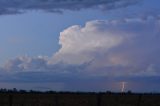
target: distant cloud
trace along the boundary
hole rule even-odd
[[[13,59],[9,60],[1,70],[5,70],[10,72],[14,71],[23,72],[46,72],[44,71],[62,74],[84,74],[90,76],[116,76],[114,77],[121,76],[160,76],[159,69],[160,69],[159,65],[160,61],[157,57],[159,56],[160,52],[159,44],[160,40],[159,33],[160,24],[160,20],[156,18],[152,18],[144,19],[138,18],[136,19],[112,20],[98,20],[87,22],[84,27],[76,25],[70,27],[61,32],[60,35],[59,43],[62,47],[51,57],[40,56],[36,57],[23,56]]]
[[[137,3],[138,0],[131,1],[127,0],[26,0],[28,1],[20,0],[0,0],[0,13],[1,15],[10,14],[18,14],[23,13],[30,10],[41,10],[51,12],[62,12],[64,10],[77,10],[89,8],[97,8],[105,10],[108,10],[117,8],[124,7]]]
[[[93,60],[96,55],[106,52],[110,49],[122,43],[125,38],[125,34],[124,36],[120,36],[116,33],[118,32],[112,32],[114,31],[109,29],[111,24],[109,21],[97,21],[99,20],[95,21],[87,22],[85,26],[83,27],[77,25],[70,27],[66,29],[62,32],[60,34],[60,39],[59,44],[61,45],[61,49],[55,54],[53,58],[53,62],[58,61],[62,61],[69,64],[81,64],[85,62],[89,62]]]
[[[4,67],[5,70],[8,71],[22,71],[29,70],[27,71],[34,70],[38,70],[36,71],[40,70],[41,71],[45,69],[46,68],[47,58],[48,57],[44,57],[40,56],[35,58],[32,58],[28,56],[21,56],[14,59],[10,59],[9,61],[7,61]]]
[[[48,63],[53,64],[57,62],[61,62],[67,64],[76,64],[91,63],[83,70],[90,75],[117,76],[159,76],[159,70],[160,68],[158,64],[160,63],[158,58],[160,51],[159,46],[160,39],[159,34],[160,20],[156,18],[152,18],[144,19],[138,18],[136,19],[112,20],[111,21],[107,20],[99,20],[87,22],[85,26],[83,27],[76,25],[70,27],[66,29],[60,33],[60,40],[59,42],[61,46],[60,50],[59,50]]]
[[[158,58],[160,53],[160,35],[159,37],[160,29],[160,20],[157,18],[152,17],[152,18],[143,19],[143,18],[132,19],[114,20],[96,20],[87,22],[84,26],[74,25],[66,29],[60,33],[59,43],[61,47],[52,57],[40,56],[36,57],[22,56],[12,59],[8,60],[4,66],[0,68],[0,82],[9,82],[20,83],[24,82],[29,83],[45,82],[58,84],[61,89],[63,84],[64,89],[83,89],[91,87],[96,89],[96,85],[102,87],[107,84],[108,88],[113,86],[111,84],[126,80],[134,85],[137,81],[140,86],[142,82],[145,87],[147,83],[144,79],[148,81],[153,82],[159,80],[160,72],[160,59]],[[115,86],[113,88],[117,89]]]

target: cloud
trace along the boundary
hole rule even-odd
[[[119,84],[123,81],[126,81],[127,83],[126,87],[126,91],[131,90],[134,92],[148,92],[155,91],[153,92],[159,91],[160,86],[159,85],[159,80],[160,80],[159,76],[155,77],[157,76],[133,76],[113,77],[115,78],[111,77],[100,76],[102,77],[94,76],[88,77],[87,78],[85,74],[81,75],[65,74],[57,74],[50,72],[23,72],[11,73],[13,74],[6,73],[6,74],[1,72],[0,75],[0,83],[3,88],[11,88],[24,89],[31,90],[29,89],[39,90],[43,90],[70,91],[110,91],[120,91],[121,89],[121,84]]]
[[[5,71],[10,73],[14,72],[12,73],[23,72],[50,72],[56,74],[67,74],[75,72],[78,73],[82,70],[87,66],[89,65],[86,63],[81,64],[77,65],[73,64],[65,64],[62,62],[58,62],[54,64],[49,64],[49,62],[50,58],[46,56],[31,57],[27,56],[20,56],[18,57],[17,57],[13,59],[8,60],[3,67],[0,68],[0,71]]]
[[[60,39],[59,43],[61,46],[60,50],[57,52],[49,62],[51,64],[58,62],[62,62],[66,64],[74,64],[91,63],[83,70],[90,75],[119,76],[155,76],[159,75],[159,64],[160,62],[158,58],[160,52],[159,47],[160,38],[159,35],[160,20],[156,18],[152,18],[144,19],[138,18],[136,19],[112,20],[99,20],[87,22],[85,26],[81,26],[75,25],[70,27],[66,29],[60,33]]]
[[[32,57],[26,56],[22,56],[12,59],[8,60],[4,66],[0,68],[0,82],[23,83],[30,83],[45,82],[58,84],[60,88],[64,85],[62,89],[69,90],[85,89],[87,86],[89,90],[95,87],[94,90],[103,88],[106,89],[117,89],[117,85],[113,85],[122,81],[129,82],[133,86],[137,84],[147,86],[147,81],[153,82],[159,80],[160,72],[160,62],[159,58],[160,50],[160,35],[159,37],[160,29],[160,20],[157,18],[151,18],[143,19],[140,18],[134,19],[112,20],[96,20],[87,22],[84,26],[74,25],[65,29],[65,30],[60,33],[59,42],[61,47],[52,57],[42,56]],[[96,88],[96,86],[100,86],[101,88]],[[156,86],[153,83],[152,86]],[[137,88],[134,89],[137,90]]]
[[[91,8],[107,9],[108,10],[123,7],[125,7],[129,5],[137,3],[138,0],[131,1],[119,0],[86,0],[52,0],[26,0],[28,1],[20,0],[1,0],[0,3],[0,13],[1,15],[12,14],[18,14],[23,13],[27,11],[34,10],[41,10],[51,12],[62,12],[64,10],[77,10]]]
[[[156,18],[140,19],[135,19],[111,20],[96,20],[87,22],[84,26],[74,25],[66,29],[60,33],[59,42],[61,48],[52,56],[54,57],[40,56],[36,57],[22,56],[9,60],[1,70],[4,70],[10,72],[14,71],[23,72],[50,72],[64,74],[77,74],[79,75],[84,74],[88,76],[116,76],[114,77],[121,76],[159,76],[160,74],[158,70],[160,69],[159,65],[160,61],[157,57],[159,56],[160,50],[159,46],[160,38],[159,34],[160,20]]]
[[[52,60],[53,60],[53,62],[57,61],[61,62],[62,60],[64,63],[71,64],[81,64],[83,63],[92,61],[96,55],[102,54],[106,52],[110,49],[122,43],[125,38],[125,34],[124,32],[124,36],[118,36],[118,32],[114,32],[114,31],[109,29],[110,25],[110,22],[106,21],[100,21],[96,20],[98,21],[93,21],[86,23],[87,24],[83,27],[77,25],[70,27],[66,29],[62,32],[60,33],[60,37],[59,44],[61,45],[61,49],[55,54]]]
[[[28,56],[21,56],[14,59],[10,59],[9,61],[7,61],[4,67],[5,70],[8,71],[20,71],[29,70],[27,71],[34,70],[41,70],[41,71],[45,69],[47,61],[47,57],[37,56],[39,57],[32,58]]]

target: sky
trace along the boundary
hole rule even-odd
[[[125,91],[130,90],[134,92],[160,92],[160,58],[159,60],[160,52],[160,13],[159,0],[81,0],[26,0],[28,1],[20,0],[0,0],[0,88],[7,88],[11,89],[13,88],[29,90],[30,89],[36,90],[75,91],[109,91],[120,92],[122,87],[122,83],[125,82]]]

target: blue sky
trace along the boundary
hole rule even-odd
[[[94,0],[84,1],[77,0],[73,1],[67,0],[58,1],[54,0],[42,1],[38,0],[32,1],[15,0],[14,2],[11,0],[6,1],[0,1],[0,47],[0,73],[0,86],[6,88],[30,89],[41,90],[58,90],[81,91],[104,91],[108,90],[115,91],[121,91],[121,82],[126,82],[126,91],[131,90],[137,92],[159,92],[160,85],[158,83],[160,80],[160,66],[159,68],[160,60],[158,59],[160,51],[159,43],[160,39],[159,32],[160,34],[160,13],[159,0],[137,0],[133,1],[115,0],[111,1],[103,0],[98,1]]]
[[[7,15],[3,16],[0,17],[1,39],[1,52],[3,56],[0,62],[2,65],[6,59],[14,58],[15,57],[26,54],[31,56],[44,55],[50,56],[58,50],[60,46],[59,47],[58,41],[59,37],[59,33],[62,31],[66,28],[75,24],[84,25],[85,23],[86,22],[90,20],[111,18],[107,16],[106,12],[98,11],[96,11],[96,13],[91,10],[81,10],[83,11],[78,11],[74,12],[70,11],[66,11],[62,14],[58,13],[49,13],[38,11],[34,11],[28,12],[24,14]]]

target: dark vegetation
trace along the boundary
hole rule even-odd
[[[115,93],[107,91],[108,92],[60,92],[48,91],[44,92],[29,90],[31,91],[19,90],[18,90],[14,88],[13,90],[1,89],[0,90],[0,106],[160,106],[160,94],[158,93],[133,93],[130,91],[129,91],[126,93]]]

